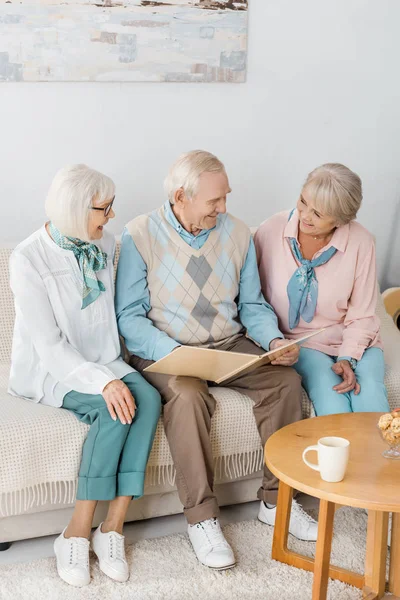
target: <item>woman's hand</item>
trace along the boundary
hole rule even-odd
[[[112,418],[115,421],[118,417],[122,424],[132,423],[132,420],[135,414],[136,406],[135,401],[129,389],[123,381],[116,379],[106,385],[103,390],[102,394],[105,400],[107,407]]]
[[[333,387],[333,390],[340,394],[348,392],[354,390],[354,394],[357,395],[360,393],[360,386],[356,379],[355,374],[350,365],[349,361],[345,360],[339,360],[332,366],[332,370],[343,379],[343,382]]]
[[[286,352],[272,361],[271,362],[272,365],[291,366],[298,361],[299,353],[299,349],[298,345],[294,345]],[[275,350],[282,346],[286,345],[293,340],[290,340],[277,338],[272,340],[270,344],[270,350]]]

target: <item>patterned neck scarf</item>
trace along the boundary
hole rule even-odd
[[[293,329],[298,326],[300,317],[309,324],[312,320],[315,313],[318,297],[318,282],[315,273],[315,268],[328,262],[337,251],[333,245],[318,257],[313,260],[307,260],[303,258],[298,242],[296,238],[289,238],[289,241],[293,255],[300,264],[299,268],[295,271],[288,283],[287,291],[289,302],[289,328]],[[294,211],[289,216],[290,219]]]
[[[65,236],[50,222],[49,228],[52,238],[57,245],[64,249],[72,251],[78,262],[80,270],[83,276],[82,310],[85,308],[99,297],[100,293],[105,291],[105,287],[103,283],[97,280],[96,272],[107,267],[107,254],[103,252],[94,244],[75,238]]]

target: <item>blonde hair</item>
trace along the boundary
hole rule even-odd
[[[322,214],[333,217],[342,225],[346,224],[355,219],[362,202],[362,183],[360,177],[355,173],[342,164],[336,163],[327,163],[315,169],[309,174],[305,183],[302,189],[307,191],[313,199],[316,210]]]
[[[208,152],[201,150],[194,150],[181,155],[173,165],[170,170],[164,182],[164,188],[171,204],[173,204],[176,191],[182,188],[187,198],[191,199],[196,195],[198,188],[200,175],[206,172],[225,172],[225,168],[222,162],[214,155]]]
[[[46,199],[45,208],[47,216],[52,222],[65,236],[77,238],[89,242],[88,223],[90,207],[94,204],[101,204],[112,198],[115,194],[115,184],[109,177],[83,164],[78,164],[64,167],[58,171],[52,182]]]

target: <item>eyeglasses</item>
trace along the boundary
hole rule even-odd
[[[109,214],[112,208],[115,199],[115,195],[112,200],[107,206],[103,208],[91,206],[91,209],[95,210],[99,210],[104,211],[104,215],[106,218]]]

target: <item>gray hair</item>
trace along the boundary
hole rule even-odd
[[[210,153],[202,150],[194,150],[181,155],[173,165],[170,170],[164,182],[164,188],[171,204],[173,204],[176,191],[182,188],[187,198],[191,199],[196,195],[198,188],[200,176],[205,172],[225,172],[225,168],[223,164],[217,157]]]
[[[52,182],[46,199],[45,208],[47,216],[52,222],[65,236],[77,238],[89,242],[88,223],[90,207],[94,204],[101,204],[115,196],[115,185],[109,177],[83,164],[76,164],[59,169]]]
[[[324,215],[330,216],[336,219],[342,225],[346,224],[355,219],[362,202],[362,183],[360,177],[355,173],[342,164],[336,163],[327,163],[315,169],[309,174],[303,187],[312,197],[317,211]]]

